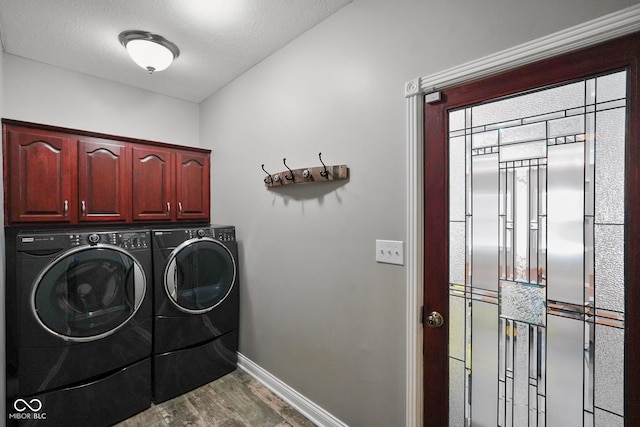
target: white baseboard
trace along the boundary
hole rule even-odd
[[[242,354],[238,352],[238,367],[253,377],[311,421],[319,426],[325,427],[348,427],[347,425],[319,406],[292,388],[252,361]]]

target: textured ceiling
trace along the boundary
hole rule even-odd
[[[46,0],[0,0],[0,35],[5,52],[47,64],[189,101],[198,103],[271,54],[351,1],[347,0]],[[159,34],[176,44],[180,50],[180,55],[168,69],[151,75],[134,63],[118,40],[119,32],[134,29]]]

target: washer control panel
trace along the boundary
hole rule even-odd
[[[150,247],[150,232],[146,231],[117,231],[113,232],[86,233],[80,234],[70,234],[69,239],[71,246],[91,245],[102,244],[108,244],[126,249],[142,249]]]

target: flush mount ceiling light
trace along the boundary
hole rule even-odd
[[[155,71],[161,71],[169,67],[173,60],[179,56],[179,50],[177,46],[163,37],[159,35],[143,31],[133,30],[121,32],[118,38],[120,42],[127,50],[134,62],[151,74]]]

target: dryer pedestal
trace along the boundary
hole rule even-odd
[[[153,399],[155,403],[160,403],[178,396],[210,382],[222,376],[235,370],[237,366],[238,330],[236,329],[206,343],[191,347],[153,356]]]

